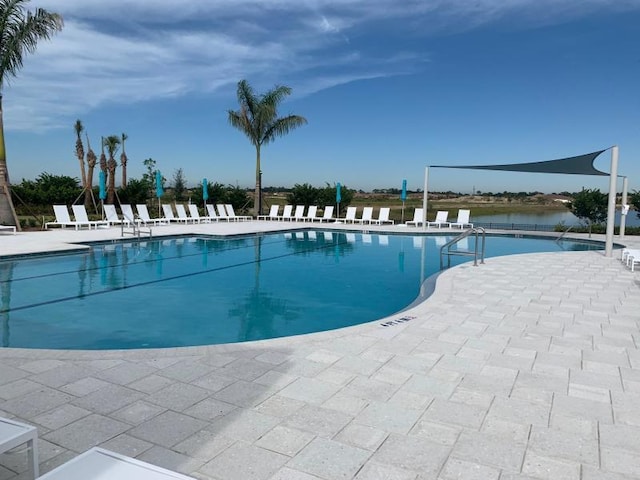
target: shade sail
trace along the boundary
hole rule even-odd
[[[430,166],[433,168],[455,168],[460,169],[493,170],[518,172],[541,173],[574,174],[579,175],[586,175],[607,176],[610,174],[596,169],[593,165],[594,160],[607,149],[577,156],[545,161],[511,164],[485,165],[469,165],[463,166],[441,165]]]

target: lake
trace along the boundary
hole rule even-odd
[[[562,222],[565,226],[576,225],[580,225],[580,220],[569,211],[563,212],[556,212],[524,213],[513,213],[472,216],[471,221],[478,223],[516,224],[539,225],[547,225],[554,226]],[[626,220],[626,226],[640,226],[640,219],[635,211],[631,211]],[[616,226],[620,225],[620,212],[618,208],[616,211]]]

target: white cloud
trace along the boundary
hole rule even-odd
[[[61,13],[65,19],[65,28],[49,42],[40,43],[36,55],[29,56],[19,78],[6,87],[5,115],[7,128],[41,130],[69,124],[69,120],[104,105],[116,102],[131,103],[215,90],[237,79],[258,76],[267,84],[276,83],[284,76],[295,79],[294,89],[298,95],[361,79],[405,74],[419,68],[428,58],[428,53],[405,51],[387,54],[354,46],[353,37],[371,27],[368,34],[381,28],[420,35],[443,29],[465,29],[515,15],[523,25],[557,22],[603,9],[639,8],[640,0],[413,0],[399,2],[392,0],[192,0],[185,2],[170,0],[33,0],[28,8],[41,7]]]

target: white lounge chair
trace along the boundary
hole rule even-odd
[[[111,204],[105,204],[104,207],[105,218],[108,226],[124,223],[123,221],[127,224],[130,222],[120,219],[117,213],[115,205]]]
[[[13,233],[15,236],[17,230],[15,226],[5,225],[0,225],[0,232],[5,231],[9,231]]]
[[[13,420],[0,417],[0,455],[25,443],[28,459],[30,479],[34,479],[39,476],[37,434],[37,429],[35,426],[26,424]]]
[[[194,480],[193,477],[189,477],[182,474],[98,447],[94,447],[64,463],[40,477],[41,480]]]
[[[452,225],[447,221],[448,217],[448,211],[437,211],[436,217],[434,221],[432,222],[427,221],[427,227],[434,226],[438,226],[436,227],[440,228],[443,226],[448,226]]]
[[[450,225],[452,227],[460,227],[462,230],[466,225],[473,229],[473,223],[470,223],[470,210],[466,209],[459,209],[458,214],[457,220],[455,222],[451,222]]]
[[[237,219],[231,218],[228,214],[226,210],[226,208],[224,204],[217,204],[216,206],[218,217],[223,220],[230,221],[237,221]]]
[[[177,218],[174,214],[173,210],[170,204],[162,204],[163,220],[164,220],[169,223],[174,222],[185,222],[186,224],[186,220]]]
[[[72,208],[75,220],[80,226],[84,225],[88,225],[90,229],[92,227],[98,228],[98,226],[108,226],[108,224],[105,220],[93,221],[89,220],[86,210],[84,205],[72,205]]]
[[[347,209],[345,217],[341,220],[344,220],[346,224],[347,223],[352,222],[350,223],[354,223],[357,221],[356,216],[357,211],[357,207],[352,206],[348,206]]]
[[[204,222],[208,223],[212,221],[212,220],[213,219],[208,216],[200,216],[198,208],[196,204],[188,204],[189,212],[190,215],[193,220],[198,223]]]
[[[55,217],[55,221],[45,223],[45,229],[49,229],[49,226],[56,225],[60,226],[61,228],[65,228],[68,226],[73,226],[76,230],[79,228],[79,224],[76,222],[71,220],[68,209],[66,205],[53,205],[53,208]]]
[[[386,224],[384,223],[394,224],[394,221],[389,219],[390,209],[389,207],[383,207],[379,209],[378,219],[373,219],[371,223],[375,223],[379,225]]]
[[[305,206],[303,205],[297,205],[295,209],[294,216],[293,214],[292,220],[300,221],[304,221],[304,212]]]
[[[196,220],[191,217],[188,216],[186,210],[182,204],[177,204],[175,205],[177,214],[178,221],[183,221],[185,224],[190,222],[191,221],[195,223]]]
[[[292,212],[293,208],[292,205],[285,205],[284,208],[282,216],[278,217],[279,220],[292,220]]]
[[[405,222],[407,226],[409,225],[413,225],[418,226],[423,224],[423,216],[424,212],[423,208],[416,208],[414,211],[414,215],[413,220]]]
[[[261,215],[257,216],[258,220],[277,220],[278,218],[279,209],[279,205],[271,205],[270,210],[268,215]]]
[[[212,220],[219,221],[220,219],[216,212],[215,206],[212,204],[206,204],[207,216]]]
[[[310,205],[306,217],[304,217],[304,221],[309,221],[314,222],[312,221],[318,220],[317,213],[317,209],[318,207],[314,205]]]
[[[161,218],[151,218],[148,211],[146,204],[137,204],[136,209],[138,213],[138,218],[145,226],[151,223],[154,225],[166,225],[167,223]]]
[[[370,224],[372,223],[373,209],[373,207],[364,207],[363,210],[362,216],[359,220],[357,218],[353,221],[363,224],[367,223]]]
[[[132,206],[129,204],[121,204],[120,206],[124,221],[129,224],[136,222],[136,223],[140,223],[140,219],[136,219],[136,217],[133,212]]]
[[[335,220],[331,217],[333,217],[334,207],[333,205],[328,205],[330,206],[325,206],[324,213],[323,211],[323,216],[318,219],[322,224],[323,221],[327,221]]]
[[[237,221],[246,221],[251,220],[254,218],[252,216],[242,215],[236,215],[232,204],[226,204],[225,206],[228,217]]]

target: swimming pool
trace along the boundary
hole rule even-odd
[[[223,238],[199,236],[93,245],[90,250],[74,254],[0,260],[0,322],[2,347],[73,349],[113,349],[154,348],[227,343],[287,336],[334,329],[379,319],[403,309],[418,296],[422,280],[439,270],[439,247],[452,236],[378,235],[310,230],[302,232]],[[492,236],[487,238],[487,256],[546,251],[598,249],[600,244],[563,241],[559,244],[547,239]],[[452,266],[469,258],[452,257]]]

